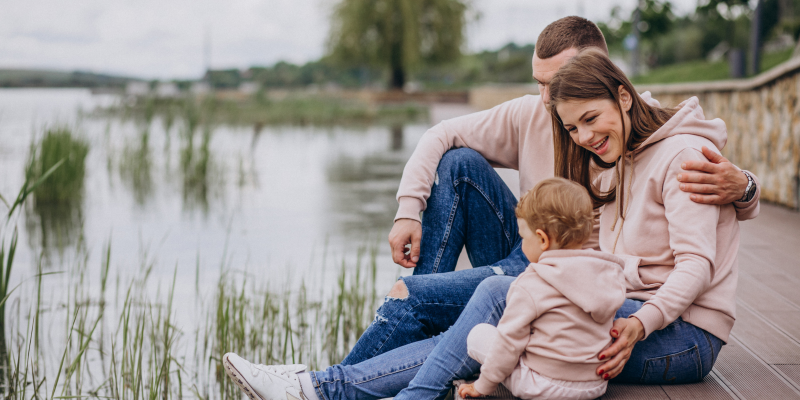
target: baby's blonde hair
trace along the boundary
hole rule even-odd
[[[550,178],[542,181],[522,196],[515,211],[517,217],[525,220],[531,230],[541,229],[549,236],[550,240],[555,241],[562,247],[581,245],[589,239],[592,233],[594,216],[591,199],[586,189],[578,183],[562,178]]]

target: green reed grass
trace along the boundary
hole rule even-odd
[[[37,181],[48,171],[59,162],[64,163],[52,173],[52,179],[45,180],[34,192],[35,203],[62,203],[75,201],[82,195],[85,172],[85,160],[89,150],[89,145],[84,140],[77,137],[70,128],[63,127],[47,129],[40,143],[31,149],[30,166],[27,172],[30,176],[30,181]]]

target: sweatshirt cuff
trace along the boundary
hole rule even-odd
[[[644,336],[642,340],[646,339],[652,332],[660,329],[663,323],[663,316],[660,310],[654,305],[645,303],[642,308],[631,316],[637,318],[642,323],[644,330]]]
[[[395,222],[400,219],[409,219],[421,222],[420,214],[423,210],[425,205],[422,201],[416,198],[412,197],[401,197],[398,199],[399,207],[394,220]]]
[[[477,381],[474,384],[475,389],[480,393],[484,395],[488,396],[495,392],[497,388],[498,384],[490,382],[490,381],[482,376],[481,375]]]

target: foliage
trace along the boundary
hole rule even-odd
[[[89,150],[88,143],[81,139],[75,137],[69,128],[59,127],[48,129],[38,147],[32,149],[31,158],[31,164],[28,172],[32,181],[40,179],[45,173],[62,160],[64,164],[53,173],[52,179],[45,182],[34,191],[34,198],[37,204],[48,203],[65,203],[74,201],[80,197],[82,193],[85,171],[85,160]]]
[[[432,0],[420,1],[398,0],[341,0],[335,8],[329,39],[329,49],[334,59],[344,65],[388,67],[391,74],[391,87],[397,89],[403,88],[409,70],[423,63],[434,64],[453,60],[459,57],[464,38],[465,16],[467,5],[463,0]]]

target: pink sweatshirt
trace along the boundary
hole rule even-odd
[[[727,139],[726,124],[720,119],[706,120],[697,98],[693,97],[683,103],[681,108],[670,120],[647,139],[626,161],[625,181],[617,186],[617,191],[625,190],[624,214],[619,216],[617,202],[606,204],[600,218],[600,249],[625,258],[625,274],[628,286],[628,298],[647,300],[642,309],[633,315],[643,323],[646,336],[665,327],[678,318],[706,330],[726,342],[735,320],[735,294],[737,283],[737,260],[739,233],[736,211],[732,205],[719,206],[694,203],[680,190],[676,175],[682,171],[681,163],[690,160],[706,160],[701,151],[702,145],[714,150],[724,147]],[[605,189],[617,184],[617,170],[623,165],[619,161],[617,167],[605,171],[601,177],[601,187]],[[755,217],[759,211],[757,204],[749,210],[749,217]]]
[[[601,363],[596,356],[611,343],[610,331],[615,313],[625,300],[626,287],[623,272],[624,260],[609,254],[589,249],[585,250],[555,250],[544,252],[537,263],[532,263],[512,284],[507,295],[507,306],[498,325],[498,340],[492,344],[481,369],[480,377],[474,386],[480,393],[492,393],[498,384],[511,374],[521,360],[529,368],[545,376],[559,380],[580,381],[602,380],[594,371]]]
[[[520,171],[520,193],[525,193],[542,180],[554,176],[554,148],[551,116],[538,95],[528,95],[507,102],[487,110],[444,121],[429,129],[423,136],[405,167],[397,195],[399,206],[395,220],[403,218],[419,221],[434,183],[437,167],[444,153],[452,148],[466,147],[477,151],[494,166],[514,169]],[[742,220],[753,218],[757,211],[761,185],[753,200],[747,203],[736,203],[738,218]],[[648,91],[641,95],[649,104],[658,105]]]

